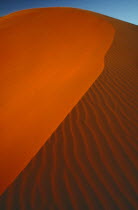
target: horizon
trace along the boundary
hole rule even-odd
[[[138,25],[138,13],[137,15],[138,7],[138,1],[134,0],[131,1],[127,0],[122,0],[121,2],[118,0],[115,1],[113,0],[110,1],[106,0],[104,2],[101,0],[95,0],[93,1],[89,0],[85,0],[85,4],[83,0],[78,1],[78,0],[73,1],[73,0],[68,1],[58,0],[47,1],[43,0],[38,1],[36,0],[28,0],[30,1],[24,0],[13,0],[12,2],[9,0],[0,0],[0,16],[2,17],[9,14],[19,11],[29,9],[41,8],[56,7],[68,7],[82,9],[87,10],[111,17],[117,19],[133,24]]]

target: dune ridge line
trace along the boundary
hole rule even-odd
[[[0,36],[1,44],[0,48],[1,68],[0,73],[1,83],[0,85],[2,90],[1,95],[2,100],[1,109],[1,114],[2,118],[1,125],[2,130],[1,135],[0,151],[1,155],[0,164],[0,192],[1,194],[24,168],[38,151],[53,132],[77,103],[101,73],[104,66],[104,57],[113,40],[114,34],[114,30],[111,24],[90,12],[77,9],[67,8],[46,8],[44,9],[35,9],[20,11],[4,17],[0,19]]]

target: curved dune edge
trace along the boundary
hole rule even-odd
[[[64,8],[48,8],[46,9],[35,9],[20,11],[4,17],[0,21],[0,35],[1,45],[0,49],[1,65],[1,69],[0,73],[1,81],[0,88],[4,91],[1,93],[2,103],[1,107],[2,121],[1,126],[2,130],[1,135],[0,151],[1,155],[0,164],[0,192],[1,194],[23,169],[42,146],[48,138],[63,120],[84,94],[100,74],[103,69],[104,56],[113,41],[114,30],[111,24],[97,17],[90,12],[76,9]]]
[[[122,210],[127,209],[138,209],[138,191],[137,182],[138,178],[137,153],[138,148],[137,139],[138,134],[137,119],[138,95],[136,94],[137,88],[137,55],[138,47],[137,43],[138,31],[138,26],[134,25],[102,15],[93,13],[111,22],[116,31],[113,43],[105,58],[105,65],[102,73],[60,125],[41,149],[29,163],[16,179],[0,197],[0,209],[5,210],[9,210],[22,209],[26,210],[65,209],[91,209],[95,210],[100,209]]]

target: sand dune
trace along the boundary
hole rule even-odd
[[[29,209],[83,209],[95,209],[126,210],[138,209],[138,189],[137,182],[138,178],[137,155],[138,142],[137,141],[137,129],[138,131],[136,109],[138,106],[138,97],[136,92],[137,84],[137,55],[138,47],[137,42],[138,30],[137,26],[97,14],[93,14],[111,23],[115,29],[115,37],[112,45],[106,56],[104,71],[89,89],[48,140],[38,153],[1,197],[0,202],[0,206],[2,210]]]
[[[1,156],[0,163],[0,194],[10,184],[29,162],[32,158],[39,150],[49,137],[80,99],[103,70],[104,57],[113,40],[114,30],[111,24],[95,16],[93,13],[81,10],[65,8],[49,8],[45,9],[35,9],[18,12],[12,14],[4,17],[0,21],[0,36],[1,44],[0,48],[1,66],[0,74],[1,80],[1,96],[2,100],[1,109],[2,121],[1,126],[2,130],[1,135],[0,152]]]

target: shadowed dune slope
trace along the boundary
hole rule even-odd
[[[1,197],[0,202],[1,209],[6,210],[11,210],[20,209],[25,210],[34,209],[38,210],[53,209],[86,209],[129,210],[138,209],[138,188],[137,184],[138,176],[137,155],[138,143],[137,139],[138,129],[136,118],[138,117],[136,111],[138,106],[137,85],[137,70],[138,66],[137,59],[138,43],[137,45],[138,30],[137,26],[107,17],[101,15],[95,14],[110,22],[114,27],[116,31],[114,40],[112,46],[108,52],[105,59],[105,66],[103,72],[65,119],[60,125],[33,159]]]
[[[0,55],[1,63],[0,76],[1,80],[0,84],[1,92],[1,114],[2,118],[1,122],[0,147],[0,193],[2,193],[6,188],[26,166],[54,131],[80,99],[103,70],[105,54],[110,46],[113,39],[114,30],[111,24],[90,12],[77,9],[65,8],[45,8],[41,9],[34,9],[17,12],[4,17],[0,21]]]

